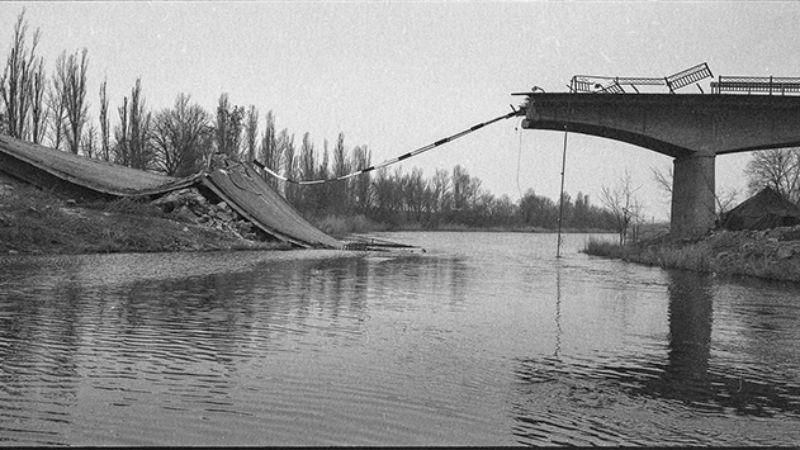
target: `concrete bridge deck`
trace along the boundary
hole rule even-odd
[[[632,144],[673,157],[674,163],[671,233],[676,236],[687,237],[705,233],[714,226],[715,198],[714,160],[717,155],[795,146],[800,146],[800,96],[729,94],[626,94],[553,93],[530,92],[517,95],[527,95],[526,116],[522,124],[522,128],[568,131],[608,138]]]

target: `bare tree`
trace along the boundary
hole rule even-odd
[[[28,25],[24,17],[24,10],[18,15],[14,30],[11,48],[3,73],[0,79],[0,96],[5,107],[5,114],[6,128],[9,135],[16,138],[25,139],[29,112],[34,96],[34,83],[35,73],[39,73],[36,66],[41,66],[41,61],[37,61],[35,53],[41,35],[39,28],[34,32],[30,48],[28,48],[26,41],[27,37]]]
[[[436,212],[440,212],[449,211],[452,205],[451,180],[449,172],[444,169],[437,169],[432,179],[431,187],[432,191],[432,198],[434,202]]]
[[[345,175],[351,171],[351,162],[347,155],[344,142],[344,134],[340,132],[337,137],[336,143],[333,149],[332,173],[333,177],[339,177]],[[330,195],[331,209],[343,215],[348,208],[348,187],[346,182],[335,182],[331,187]]]
[[[49,128],[51,133],[50,140],[50,145],[56,149],[60,149],[64,133],[65,107],[64,89],[62,86],[62,81],[59,75],[59,68],[64,66],[66,56],[63,52],[57,59],[55,72],[54,72],[47,90],[47,96],[46,100],[47,108],[47,119],[50,124]]]
[[[95,125],[91,123],[84,131],[83,135],[81,139],[81,150],[86,157],[93,158],[97,157],[97,129]]]
[[[635,196],[635,192],[640,188],[633,187],[630,173],[626,170],[623,176],[614,188],[604,186],[601,191],[601,201],[606,208],[610,211],[615,221],[615,228],[619,235],[619,242],[621,246],[625,244],[630,226],[634,224],[634,242],[638,233],[637,225],[641,220],[642,205]]]
[[[121,123],[115,128],[116,146],[115,150],[117,162],[130,167],[143,170],[148,169],[153,165],[154,155],[150,139],[150,126],[151,114],[146,111],[144,98],[142,96],[141,79],[138,77],[131,92],[130,103],[127,96],[123,98],[123,105],[118,110]]]
[[[43,58],[39,57],[34,64],[34,68],[32,81],[31,102],[31,139],[34,143],[38,143],[42,142],[46,130],[48,111],[44,101],[44,95],[48,85],[46,76],[44,72],[44,65]]]
[[[210,116],[198,103],[190,103],[190,96],[182,93],[176,98],[174,106],[163,110],[156,114],[151,132],[158,168],[171,176],[186,176],[194,173],[202,167],[202,163],[210,151],[211,139]]]
[[[280,172],[281,158],[281,150],[278,146],[277,138],[275,128],[275,121],[273,112],[271,110],[267,113],[265,129],[262,138],[260,149],[260,158],[265,166],[276,173]],[[273,188],[278,189],[278,179],[270,175],[267,175],[267,181]]]
[[[716,212],[716,219],[720,220],[725,213],[732,209],[735,204],[740,193],[738,189],[732,188],[727,189],[721,189],[719,193],[715,193],[715,197],[717,205]]]
[[[673,170],[672,168],[669,168],[666,173],[662,172],[658,169],[654,167],[651,167],[651,172],[654,180],[659,190],[663,192],[667,197],[671,197],[672,192]]]
[[[236,158],[238,157],[241,140],[244,111],[242,107],[230,104],[227,93],[222,93],[218,102],[215,132],[215,138],[218,152],[226,155],[231,158]]]
[[[100,113],[99,117],[100,125],[100,140],[101,158],[106,161],[110,161],[111,157],[109,143],[110,124],[108,116],[108,105],[109,103],[107,95],[107,79],[104,79],[103,83],[101,84],[99,96],[100,96]]]
[[[150,113],[146,111],[145,105],[145,101],[141,94],[141,79],[137,78],[131,93],[131,99],[129,115],[129,149],[131,157],[131,167],[144,170],[150,167],[152,160],[152,154],[149,142]]]
[[[288,129],[284,128],[280,133],[277,140],[279,152],[283,155],[284,167],[284,176],[289,179],[295,179],[297,171],[297,162],[296,151],[294,142],[295,138],[294,134],[289,135]],[[295,203],[297,190],[297,186],[290,183],[283,183],[284,197],[291,203]]]
[[[349,189],[354,206],[357,211],[362,214],[366,214],[371,206],[371,181],[370,173],[366,172],[350,180],[350,185]],[[362,170],[368,168],[371,163],[371,152],[367,146],[357,146],[352,149],[351,164],[355,170]]]
[[[245,147],[244,152],[246,161],[251,162],[257,158],[257,147],[258,125],[259,113],[257,109],[254,105],[250,105],[246,113],[244,134],[245,134]]]
[[[85,48],[66,57],[60,58],[57,63],[57,74],[60,80],[58,85],[62,90],[61,94],[64,104],[64,110],[66,114],[65,135],[70,151],[75,154],[79,152],[82,130],[87,120],[86,87],[86,76],[88,68],[88,52]]]
[[[329,174],[330,156],[329,143],[326,138],[323,142],[323,150],[322,159],[317,170],[316,178],[323,179],[329,178],[330,172]]]
[[[117,109],[120,123],[115,128],[115,144],[114,148],[115,158],[115,162],[122,165],[130,166],[131,162],[129,147],[129,140],[128,135],[129,131],[128,108],[128,98],[124,97],[122,106]]]
[[[783,197],[796,203],[800,200],[800,148],[788,148],[754,152],[745,170],[748,180],[748,187],[751,195],[765,187],[770,187]]]

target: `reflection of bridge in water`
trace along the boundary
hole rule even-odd
[[[527,96],[527,108],[523,128],[568,131],[608,138],[640,146],[674,158],[674,172],[671,214],[671,233],[677,236],[690,236],[704,233],[714,226],[715,213],[715,157],[719,155],[800,145],[800,96],[784,95],[800,93],[800,78],[754,77],[737,77],[721,76],[711,84],[711,93],[676,95],[674,90],[692,85],[711,75],[706,64],[702,64],[665,78],[575,76],[572,80],[567,93],[545,93],[535,87],[532,92],[516,94]],[[642,87],[650,89],[657,87],[668,88],[668,93],[640,93]],[[632,88],[635,95],[626,95]],[[623,95],[597,95],[602,93]]]

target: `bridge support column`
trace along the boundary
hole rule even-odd
[[[682,238],[699,236],[712,229],[715,221],[715,157],[713,153],[698,152],[689,156],[674,158],[670,234],[675,237]]]

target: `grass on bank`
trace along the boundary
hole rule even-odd
[[[418,222],[411,222],[398,225],[392,225],[380,222],[376,222],[360,214],[353,216],[343,216],[329,215],[320,219],[312,219],[311,222],[322,231],[336,238],[343,239],[350,235],[373,232],[394,231],[431,231],[454,232],[509,232],[532,233],[554,233],[555,229],[550,229],[531,226],[507,226],[485,227],[472,227],[459,223],[441,223],[434,226],[426,226]],[[608,233],[611,231],[604,229],[570,229],[563,230],[564,233]]]
[[[641,246],[637,245],[621,245],[617,243],[590,238],[583,251],[587,254],[656,266],[669,269],[674,268],[686,269],[704,272],[708,272],[711,267],[711,257],[698,246],[690,246],[672,247],[667,244]]]
[[[699,240],[672,240],[666,236],[623,246],[616,243],[590,238],[584,249],[584,253],[670,269],[683,269],[718,274],[751,276],[768,279],[800,282],[800,227],[760,231],[717,231]]]

